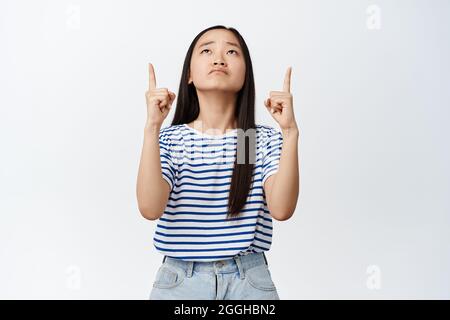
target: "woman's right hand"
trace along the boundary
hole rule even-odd
[[[149,65],[149,90],[145,93],[147,106],[147,126],[154,125],[161,126],[164,120],[167,116],[170,110],[172,104],[176,96],[176,94],[170,91],[166,88],[156,88],[156,79],[153,66],[150,62]]]

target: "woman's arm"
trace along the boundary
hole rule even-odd
[[[294,214],[299,193],[299,176],[298,153],[298,148],[299,132],[298,128],[290,128],[285,130],[282,130],[283,142],[278,171],[266,180],[264,186],[266,197],[267,205],[271,215],[277,220],[283,221],[288,219]]]
[[[155,220],[161,217],[167,204],[170,194],[171,187],[168,181],[164,181],[161,163],[161,157],[159,137],[161,126],[168,114],[175,98],[175,94],[166,88],[156,88],[156,78],[153,65],[149,62],[149,87],[145,94],[147,106],[147,120],[144,131],[144,142],[139,167],[136,190],[139,210],[144,217],[150,220]],[[172,181],[169,177],[167,178]]]
[[[281,128],[283,139],[283,143],[279,163],[279,167],[277,172],[266,179],[264,185],[264,189],[266,196],[267,205],[271,214],[275,219],[283,221],[289,219],[294,213],[299,193],[299,179],[298,148],[299,130],[294,116],[293,97],[290,91],[290,86],[292,67],[289,67],[286,72],[282,91],[270,91],[270,98],[264,102],[267,109],[275,120],[277,121]]]
[[[161,217],[163,213],[169,197],[170,191],[169,183],[162,177],[162,172],[160,159],[159,138],[160,126],[156,125],[146,125],[144,131],[144,140],[139,167],[137,182],[137,198],[139,210],[143,217],[150,220],[155,220]]]

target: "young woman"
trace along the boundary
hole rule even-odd
[[[286,74],[282,91],[270,91],[270,97],[264,102],[267,109],[280,126],[281,132],[270,126],[255,124],[255,91],[252,64],[246,43],[237,30],[218,25],[208,28],[199,33],[190,45],[184,62],[174,117],[171,126],[161,127],[170,110],[176,95],[166,88],[157,88],[153,65],[149,64],[149,88],[146,94],[148,116],[144,131],[144,141],[137,182],[137,196],[140,213],[147,219],[159,220],[153,239],[154,246],[164,257],[154,280],[149,299],[280,299],[270,273],[265,252],[270,249],[272,236],[272,218],[282,221],[290,218],[295,209],[299,192],[298,141],[300,133],[293,114],[293,100],[290,90],[291,67]]]

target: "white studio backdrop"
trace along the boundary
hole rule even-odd
[[[156,221],[145,220],[138,212],[135,189],[146,115],[145,94],[148,84],[148,61],[154,64],[158,87],[167,87],[177,94],[183,61],[189,45],[198,32],[216,23],[237,28],[248,43],[253,63],[257,93],[257,123],[277,126],[262,103],[271,90],[281,90],[287,66],[293,66],[291,84],[296,118],[301,130],[299,146],[301,190],[296,212],[289,221],[274,221],[273,246],[266,256],[281,299],[349,299],[450,298],[449,136],[450,76],[450,2],[445,0],[247,1],[61,1],[1,0],[0,13],[0,299],[147,299],[162,256],[153,248],[152,239]],[[174,106],[164,124],[169,125],[174,113]]]

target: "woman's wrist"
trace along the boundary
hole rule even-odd
[[[161,128],[161,124],[159,124],[147,122],[144,128],[144,132],[153,134],[155,133],[159,133]]]
[[[284,138],[293,137],[299,137],[299,130],[297,126],[295,126],[293,127],[285,128],[281,129],[282,134]]]

